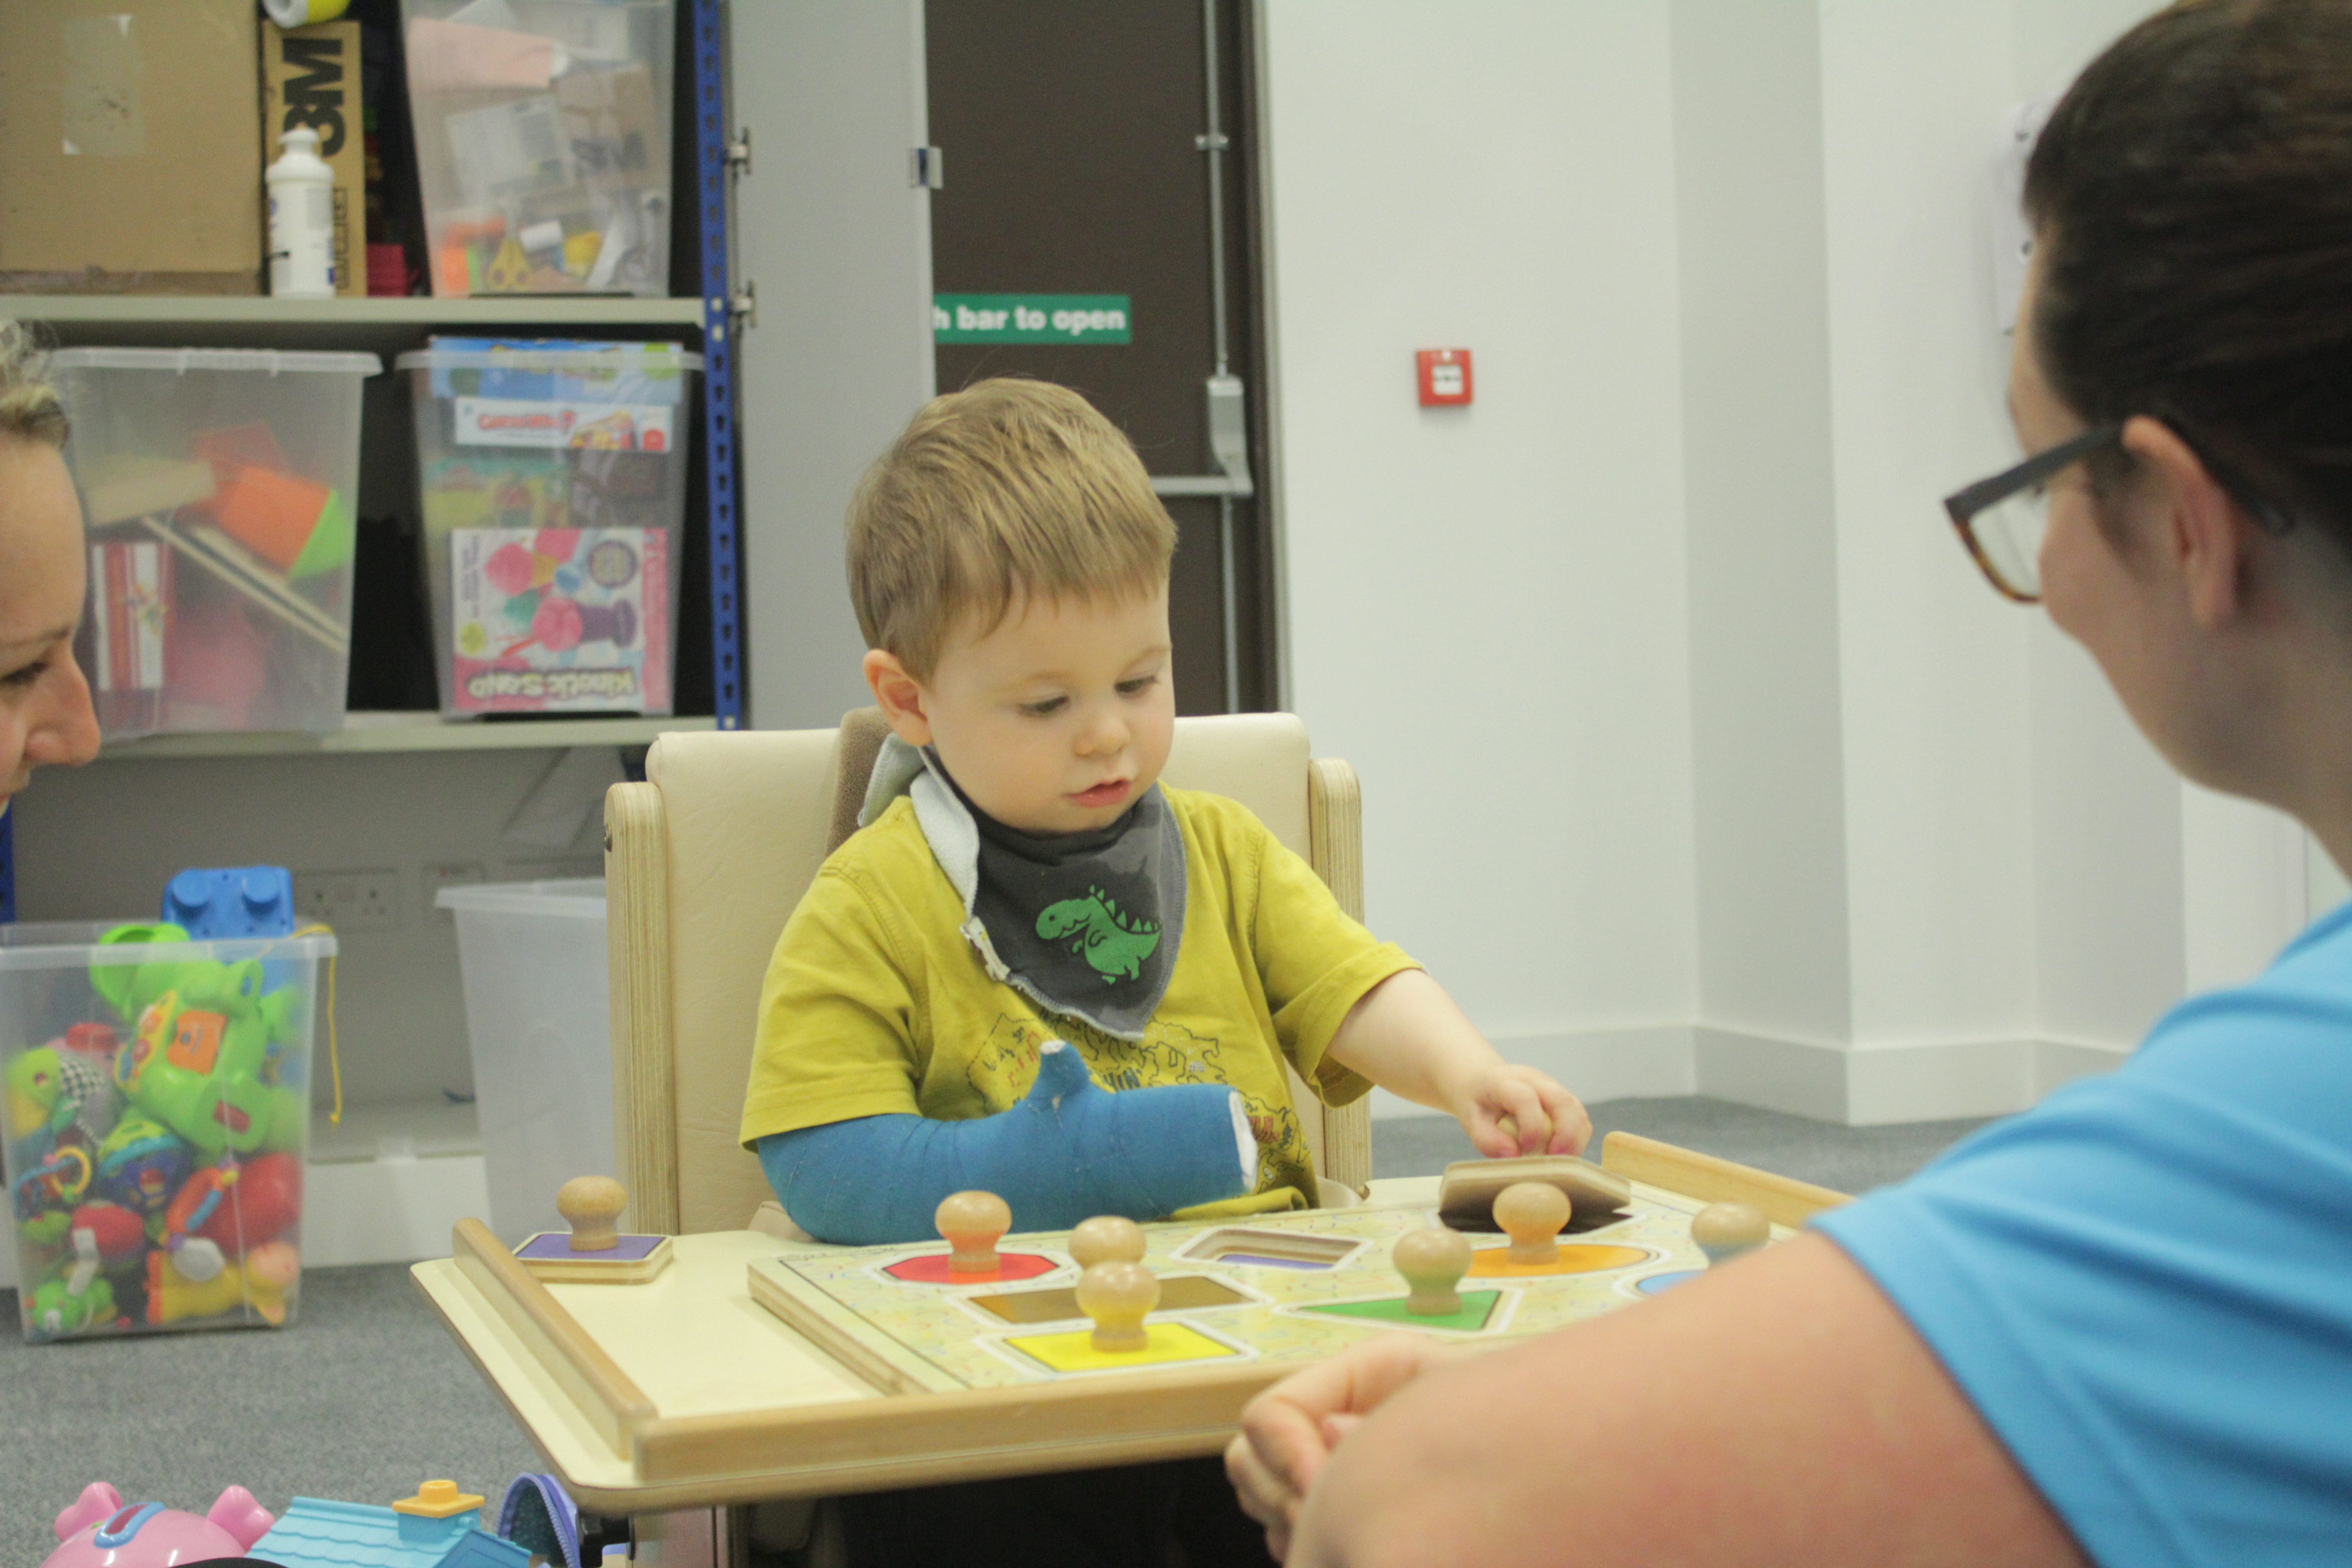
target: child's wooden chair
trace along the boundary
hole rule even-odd
[[[630,1226],[642,1232],[685,1233],[742,1228],[770,1194],[760,1163],[737,1142],[760,990],[776,937],[831,847],[845,837],[883,732],[877,710],[860,710],[838,729],[664,735],[647,754],[646,783],[614,785],[605,805],[612,1050],[618,1174],[631,1195]],[[1179,720],[1165,783],[1223,794],[1249,806],[1282,842],[1307,858],[1350,915],[1361,914],[1360,808],[1356,776],[1344,761],[1310,758],[1305,727],[1289,714]],[[1370,1178],[1369,1113],[1365,1102],[1330,1110],[1294,1074],[1291,1089],[1325,1178],[1357,1190]]]

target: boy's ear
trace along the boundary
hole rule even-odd
[[[870,649],[864,658],[861,671],[887,721],[900,739],[912,745],[919,747],[930,744],[931,733],[926,711],[927,694],[895,655],[882,649]]]

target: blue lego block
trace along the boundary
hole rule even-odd
[[[183,869],[170,880],[163,899],[162,920],[184,928],[192,938],[198,941],[289,935],[295,928],[293,890],[289,870],[280,867],[257,866],[246,868]]]

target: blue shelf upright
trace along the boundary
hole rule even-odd
[[[736,457],[734,335],[737,309],[730,280],[730,204],[734,158],[728,115],[724,0],[692,0],[695,110],[698,151],[706,406],[703,428],[709,489],[709,531],[715,719],[722,731],[741,728],[743,711],[739,522],[739,475]]]

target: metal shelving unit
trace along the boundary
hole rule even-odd
[[[594,745],[646,746],[663,733],[709,731],[717,726],[711,717],[616,717],[446,723],[428,712],[356,712],[347,715],[344,729],[331,734],[256,731],[160,734],[109,745],[97,761],[103,763],[226,756],[299,756],[561,748]]]
[[[467,299],[383,298],[286,300],[268,297],[16,296],[5,301],[10,315],[70,326],[91,340],[164,327],[216,338],[246,327],[265,328],[284,346],[331,346],[382,352],[409,343],[421,329],[506,327],[623,330],[698,325],[704,335],[702,437],[706,464],[714,698],[710,717],[555,720],[528,722],[446,724],[435,714],[352,714],[341,732],[327,736],[245,732],[160,735],[108,748],[108,760],[270,755],[289,756],[649,743],[659,732],[740,728],[743,708],[738,471],[734,437],[736,394],[733,331],[751,306],[732,288],[732,181],[749,164],[749,141],[731,135],[727,85],[725,0],[683,0],[690,35],[702,291],[696,297],[653,299],[502,295]],[[0,815],[0,924],[16,920],[12,814]]]

